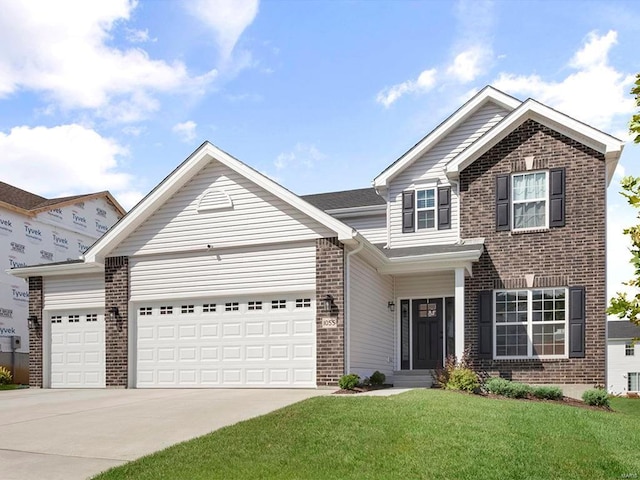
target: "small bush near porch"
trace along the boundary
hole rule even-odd
[[[640,428],[640,411],[621,402],[624,412],[606,412],[546,403],[493,399],[441,390],[414,390],[405,394],[389,397],[317,397],[176,446],[98,476],[100,480],[131,479],[229,479],[234,478],[322,479],[326,478],[357,479],[421,478],[438,479],[573,479],[638,478],[640,474]]]

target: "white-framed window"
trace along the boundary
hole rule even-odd
[[[139,315],[141,316],[145,316],[152,315],[152,307],[140,307],[139,310]]]
[[[87,314],[86,317],[86,322],[97,322],[98,318],[98,315],[96,314]]]
[[[253,311],[262,310],[262,301],[249,301],[248,304],[248,309],[249,311]]]
[[[194,305],[182,305],[181,308],[181,313],[183,314],[187,314],[194,313]]]
[[[628,382],[628,391],[631,392],[640,392],[640,372],[630,372],[627,374]]]
[[[58,315],[54,316],[51,316],[51,323],[62,323],[62,316]]]
[[[511,179],[512,197],[512,230],[517,231],[548,228],[549,208],[549,180],[547,171],[538,171],[523,173],[513,174]]]
[[[427,188],[416,190],[416,224],[417,230],[431,229],[436,227],[436,188]]]
[[[271,303],[271,308],[272,310],[277,309],[286,309],[286,300],[284,299],[280,299],[282,300],[272,300]]]
[[[160,309],[160,315],[172,315],[173,313],[173,306],[161,306]]]
[[[206,304],[203,304],[202,309],[203,313],[209,313],[216,312],[216,304],[214,303],[210,303]]]
[[[296,308],[310,308],[311,306],[311,299],[309,298],[305,298],[303,299],[296,299]]]
[[[543,289],[499,290],[494,291],[494,358],[498,359],[521,358],[567,358],[567,288],[548,288]]]
[[[79,323],[80,319],[80,315],[68,315],[68,322],[71,323]]]
[[[625,346],[625,356],[634,356],[635,354],[635,345],[632,343],[626,343]]]
[[[226,312],[239,311],[239,303],[237,302],[228,302],[226,303],[225,304],[225,310]]]

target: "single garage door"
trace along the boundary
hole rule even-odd
[[[72,311],[53,314],[49,316],[51,324],[51,388],[105,388],[105,330],[104,315],[102,311]]]
[[[176,300],[136,306],[137,318],[137,387],[145,388],[198,387],[210,388],[217,387],[286,387],[315,388],[315,293],[243,298],[201,299],[197,301]]]

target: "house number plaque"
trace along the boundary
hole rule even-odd
[[[321,321],[321,328],[337,328],[337,318],[333,317],[323,317]]]

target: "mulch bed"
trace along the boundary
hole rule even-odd
[[[367,392],[371,391],[384,389],[394,387],[390,384],[384,384],[382,385],[378,385],[358,386],[352,390],[340,389],[332,394],[355,394]]]

